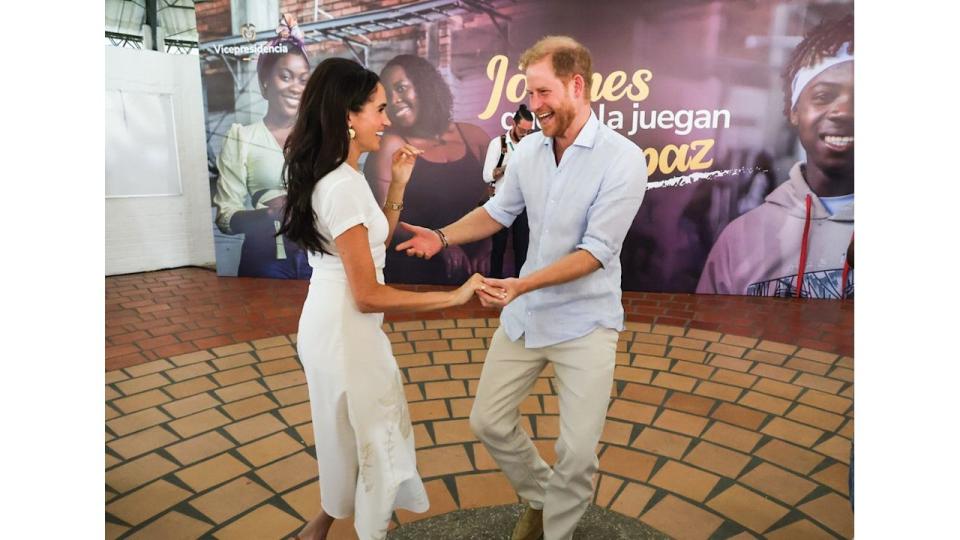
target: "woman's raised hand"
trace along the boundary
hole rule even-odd
[[[413,168],[417,158],[424,151],[409,144],[405,144],[392,153],[391,170],[392,181],[406,184],[409,180],[412,174]]]

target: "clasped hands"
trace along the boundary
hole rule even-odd
[[[516,278],[498,279],[483,276],[473,291],[484,307],[504,307],[523,293],[521,280]],[[443,249],[443,241],[437,232],[427,228],[411,225],[401,221],[399,225],[413,237],[397,245],[395,249],[406,253],[407,255],[429,260]]]

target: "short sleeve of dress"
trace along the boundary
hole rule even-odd
[[[359,182],[349,178],[328,179],[332,182],[326,189],[321,191],[320,200],[314,202],[317,209],[317,218],[331,232],[331,239],[335,239],[347,230],[358,224],[364,223],[369,230],[370,225],[366,223],[369,209],[368,201],[363,190],[368,189],[365,183]]]

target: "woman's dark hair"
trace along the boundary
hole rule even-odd
[[[319,64],[309,79],[301,98],[296,122],[284,145],[285,162],[282,173],[287,194],[278,235],[282,234],[308,251],[329,253],[323,246],[321,237],[315,226],[315,213],[311,204],[312,195],[317,182],[344,162],[349,153],[348,111],[359,112],[374,92],[379,79],[376,74],[354,61],[341,58],[329,58]]]
[[[533,115],[531,111],[527,108],[526,104],[521,103],[518,109],[513,117],[514,123],[518,122],[522,119],[524,120],[533,121]]]
[[[433,135],[440,135],[446,131],[452,119],[453,97],[449,88],[437,69],[428,61],[418,56],[405,54],[395,57],[387,63],[381,71],[381,76],[392,67],[399,67],[403,69],[416,91],[418,103],[418,113],[416,127],[417,131]]]
[[[257,61],[257,75],[261,90],[266,83],[276,63],[283,57],[287,55],[298,55],[302,57],[308,66],[310,65],[309,59],[304,49],[295,41],[291,39],[287,39],[278,41],[274,46],[281,47],[285,47],[286,52],[260,54]]]
[[[849,53],[854,53],[854,16],[850,14],[837,20],[824,21],[811,29],[793,51],[782,73],[785,94],[784,113],[789,118],[792,107],[792,89],[793,79],[800,68],[812,66],[820,62],[823,58],[835,55],[844,43],[849,43]]]

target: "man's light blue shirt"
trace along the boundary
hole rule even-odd
[[[623,241],[641,204],[646,189],[647,168],[643,152],[631,141],[601,123],[592,111],[589,119],[557,165],[553,149],[553,139],[538,132],[526,136],[518,145],[506,171],[502,186],[484,206],[492,218],[507,228],[526,207],[530,232],[527,260],[519,273],[522,277],[541,269],[580,249],[588,251],[602,264],[601,268],[573,281],[540,289],[520,296],[505,307],[501,315],[501,324],[511,341],[524,336],[527,348],[544,347],[585,336],[597,328],[623,329],[624,314],[621,301],[621,273],[620,254]]]

